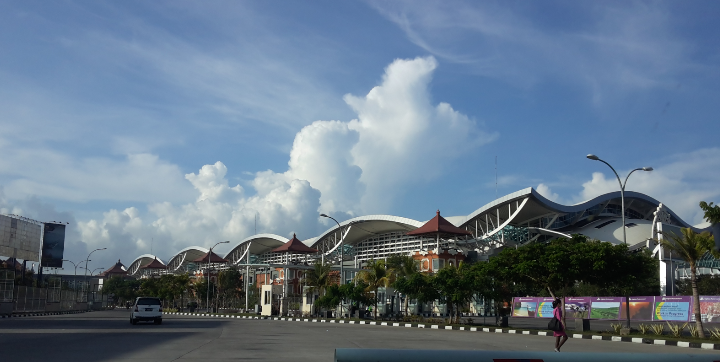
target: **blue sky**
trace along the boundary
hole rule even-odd
[[[715,2],[444,2],[423,1],[209,2],[25,2],[0,3],[0,212],[21,214],[44,221],[69,221],[66,257],[79,260],[95,247],[109,247],[96,261],[102,267],[119,258],[126,262],[151,249],[163,259],[185,246],[241,239],[254,233],[257,214],[259,231],[310,238],[328,226],[316,216],[322,211],[340,217],[382,213],[426,220],[439,208],[444,215],[465,215],[495,198],[495,156],[498,160],[498,196],[531,186],[559,202],[574,203],[618,188],[606,166],[584,158],[594,152],[625,174],[634,167],[653,166],[653,173],[634,174],[627,187],[662,200],[691,224],[702,222],[698,201],[720,201],[719,91],[720,69],[719,4]]]

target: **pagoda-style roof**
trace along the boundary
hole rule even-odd
[[[121,263],[120,258],[117,263],[107,270],[98,275],[102,277],[108,276],[109,277],[115,275],[123,275],[123,276],[127,275],[127,270],[123,264]]]
[[[208,263],[208,259],[209,257],[211,263],[226,263],[229,261],[223,258],[222,258],[210,250],[208,253],[197,259],[193,260],[194,262],[199,263]]]
[[[140,268],[141,269],[167,269],[167,266],[163,264],[155,258],[155,259],[146,265]]]
[[[457,227],[452,224],[440,215],[440,211],[438,210],[435,217],[416,229],[407,233],[406,235],[413,236],[434,236],[438,235],[453,236],[460,236],[473,235],[470,231]]]
[[[22,269],[22,262],[18,261],[14,258],[11,257],[6,260],[1,262],[0,263],[0,268],[11,269],[13,268],[13,263],[15,263],[15,267],[17,271],[21,271]]]
[[[298,239],[294,233],[293,238],[286,243],[281,246],[270,251],[273,252],[296,253],[316,253],[319,251],[316,249],[314,249],[307,246]]]

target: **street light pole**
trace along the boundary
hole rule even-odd
[[[344,283],[344,240],[345,234],[338,221],[332,217],[325,214],[322,214],[319,216],[329,218],[336,222],[336,223],[340,229],[341,233],[341,238],[339,247],[340,249],[340,285],[341,287]],[[340,306],[341,306],[340,310],[340,314],[344,316],[343,303],[341,299]]]
[[[628,180],[631,174],[636,171],[653,171],[653,167],[648,167],[636,168],[631,171],[630,172],[625,179],[625,182],[623,183],[615,169],[607,162],[601,159],[593,154],[588,154],[586,157],[591,160],[599,161],[605,163],[615,174],[617,179],[620,186],[621,194],[621,206],[622,220],[623,242],[627,246],[626,234],[625,215],[624,190],[626,186]],[[626,327],[629,333],[631,328],[630,321],[630,303],[629,296],[626,296]]]
[[[631,174],[636,171],[651,171],[654,169],[651,167],[645,167],[633,169],[627,176],[624,183],[621,180],[618,174],[614,168],[607,162],[601,159],[593,154],[588,154],[586,157],[589,159],[599,161],[605,163],[615,174],[617,179],[620,186],[621,196],[621,204],[622,222],[623,238],[623,242],[627,245],[626,237],[625,216],[624,191],[628,180]]]
[[[206,304],[208,311],[208,313],[211,313],[210,304],[209,305],[210,285],[210,273],[211,261],[212,251],[214,247],[220,244],[230,243],[228,242],[230,241],[222,241],[224,242],[219,242],[214,245],[214,246],[210,248],[208,255],[208,275],[207,282],[208,286],[207,287]]]
[[[105,250],[108,248],[101,248],[93,250],[89,253],[86,259],[84,281],[83,279],[84,283],[87,276],[87,272],[88,262],[90,261],[89,257],[96,251]],[[87,294],[87,291],[86,292]]]
[[[343,275],[344,269],[343,265],[344,251],[344,247],[343,243],[344,239],[344,234],[342,229],[338,221],[332,217],[325,214],[322,214],[319,216],[329,218],[336,222],[336,223],[341,230],[341,236],[340,247],[339,245],[341,255],[340,256],[340,285],[344,285],[344,273]]]

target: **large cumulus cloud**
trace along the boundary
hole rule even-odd
[[[446,171],[445,165],[461,154],[492,140],[496,135],[484,131],[483,126],[471,118],[456,111],[447,103],[433,104],[428,90],[437,62],[433,57],[406,59],[397,59],[387,67],[380,83],[363,96],[347,95],[343,99],[358,117],[348,121],[316,121],[304,127],[297,133],[290,152],[287,171],[281,172],[267,170],[256,173],[246,189],[239,185],[231,186],[227,178],[227,168],[221,161],[201,167],[198,172],[184,175],[197,194],[196,201],[189,203],[155,202],[147,205],[148,212],[144,215],[135,207],[105,212],[102,219],[92,219],[78,223],[82,240],[91,246],[114,245],[114,253],[121,254],[127,259],[152,250],[162,258],[168,258],[170,253],[191,245],[211,246],[216,242],[226,240],[237,242],[257,231],[289,236],[296,232],[300,238],[311,238],[327,226],[317,217],[320,212],[330,213],[341,219],[368,213],[385,212],[408,185],[426,182]]]

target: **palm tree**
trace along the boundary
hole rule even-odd
[[[677,235],[673,233],[663,233],[664,238],[660,241],[662,247],[677,255],[690,265],[691,275],[691,284],[693,296],[693,312],[695,316],[699,338],[705,337],[701,318],[699,296],[696,279],[697,267],[697,261],[710,251],[710,234],[706,232],[700,234],[696,233],[690,228],[681,228],[682,236]]]
[[[406,316],[407,314],[410,297],[417,289],[414,289],[410,282],[409,282],[412,276],[419,273],[418,261],[411,256],[407,255],[396,254],[387,258],[387,265],[396,279],[392,286],[398,291],[405,294],[404,309]]]
[[[363,282],[368,285],[366,292],[374,292],[373,302],[374,300],[374,319],[378,318],[377,317],[378,291],[380,287],[387,287],[391,285],[394,280],[394,275],[386,269],[385,262],[381,260],[379,261],[369,260],[366,266],[366,269],[359,271],[356,277]]]
[[[332,284],[331,275],[331,264],[323,264],[319,261],[316,261],[313,268],[304,273],[303,283],[309,287],[310,292],[317,292],[320,296],[324,295],[326,289]]]

